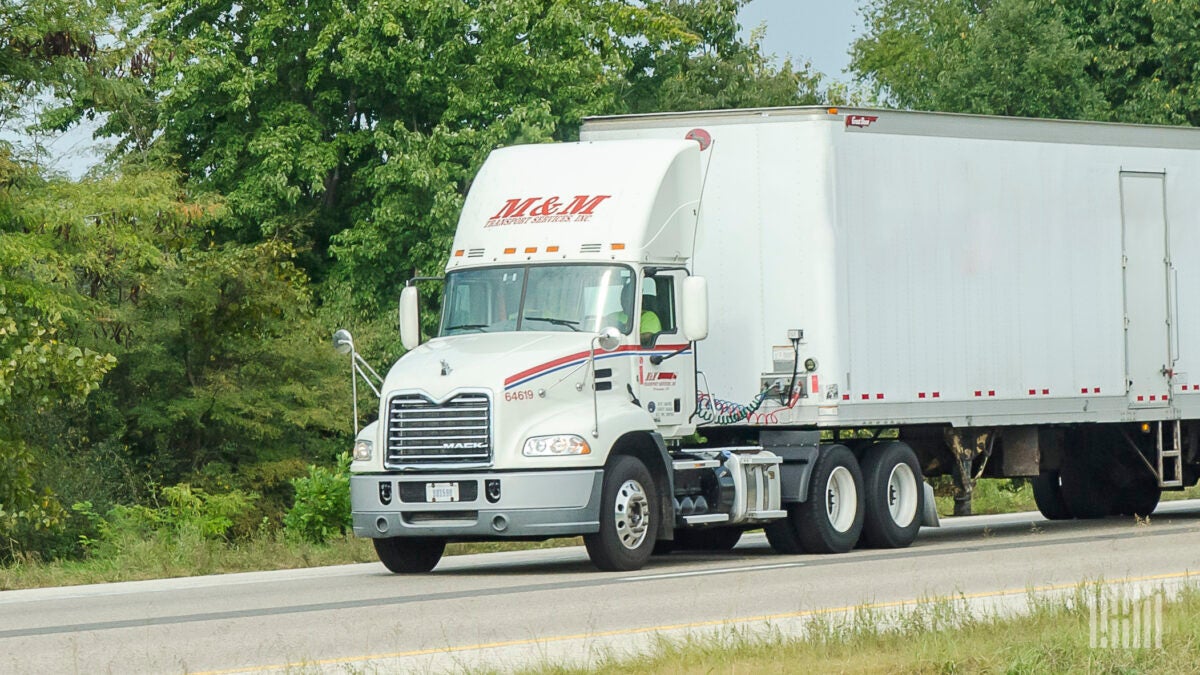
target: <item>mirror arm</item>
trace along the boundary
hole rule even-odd
[[[691,343],[690,343],[666,355],[659,354],[655,354],[650,357],[651,364],[656,366],[667,360],[683,353],[692,347]]]

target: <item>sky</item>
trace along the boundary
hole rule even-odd
[[[857,8],[859,3],[851,0],[751,0],[739,17],[745,35],[758,26],[765,26],[764,51],[781,59],[789,56],[796,62],[810,61],[814,69],[835,80],[848,80],[844,72],[849,60],[848,49],[860,26]],[[77,128],[62,135],[44,140],[50,151],[50,168],[66,172],[76,178],[82,175],[103,151],[104,141],[92,141],[90,127]]]
[[[765,23],[766,29],[763,45],[765,52],[780,58],[791,56],[794,62],[811,61],[813,68],[831,78],[844,81],[849,78],[843,72],[849,62],[848,47],[859,31],[861,24],[858,8],[859,3],[852,0],[753,0],[741,11],[740,22],[745,32]]]

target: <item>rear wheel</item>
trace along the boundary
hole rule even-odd
[[[388,570],[394,573],[403,574],[425,573],[431,571],[438,563],[443,555],[446,543],[444,539],[397,537],[391,538],[377,538],[372,540],[378,557]]]
[[[915,539],[920,528],[923,494],[920,468],[916,455],[910,447],[900,441],[874,446],[868,450],[862,465],[863,481],[865,489],[865,509],[861,542],[867,546],[877,548],[901,548],[909,546]]]
[[[1036,504],[1043,516],[1050,520],[1067,520],[1073,517],[1063,498],[1059,473],[1056,469],[1052,471],[1044,471],[1031,480],[1033,492]]]
[[[1162,491],[1155,480],[1147,477],[1137,479],[1122,487],[1115,495],[1112,507],[1114,514],[1129,516],[1139,516],[1144,517],[1152,513],[1159,503]]]
[[[631,456],[617,456],[605,473],[600,516],[600,531],[583,537],[585,546],[592,561],[599,569],[607,571],[624,571],[641,569],[654,551],[658,525],[657,496],[650,472],[641,461]]]
[[[845,446],[828,446],[821,449],[811,475],[807,501],[788,507],[788,519],[770,524],[766,529],[768,539],[776,550],[783,553],[839,553],[851,550],[857,543],[863,528],[864,514],[864,496],[862,472],[853,454]]]

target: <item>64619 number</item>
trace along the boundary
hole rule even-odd
[[[535,393],[530,389],[510,391],[505,392],[505,401],[524,401],[533,399]]]

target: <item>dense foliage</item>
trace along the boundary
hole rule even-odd
[[[404,278],[441,268],[464,192],[487,153],[500,145],[574,139],[584,115],[637,111],[810,103],[823,98],[819,74],[763,55],[756,37],[741,39],[736,14],[748,0],[316,0],[302,4],[185,0],[148,4],[127,0],[51,0],[37,4],[0,0],[0,129],[63,129],[88,118],[118,142],[109,161],[79,181],[42,170],[37,146],[23,154],[0,142],[0,557],[108,555],[138,538],[237,540],[287,523],[299,538],[321,541],[346,529],[345,471],[326,469],[351,440],[346,364],[328,347],[328,335],[341,324],[356,328],[358,346],[378,363],[397,356],[391,308]]]

